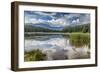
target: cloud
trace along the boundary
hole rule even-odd
[[[76,16],[76,18],[80,17],[81,14],[77,13],[69,13],[71,14],[67,15],[67,18],[70,19],[75,18]],[[66,16],[66,15],[65,14],[65,16]]]
[[[64,27],[68,25],[75,24],[79,24],[77,25],[82,24],[90,23],[90,14],[76,13],[64,13],[50,12],[41,12],[33,11],[29,12],[31,11],[26,11],[25,14],[25,23],[30,23],[34,24],[41,23],[47,23],[52,26],[57,27]]]
[[[33,18],[34,19],[30,19],[30,22],[34,24],[41,23],[47,22],[46,21],[41,19],[37,19]]]
[[[56,13],[52,12],[33,12],[40,15],[52,16],[50,15],[56,15]]]
[[[81,21],[78,19],[76,19],[71,22],[73,23],[79,23]]]
[[[59,19],[54,20],[56,19],[53,19],[49,21],[48,22],[54,25],[60,26],[64,26],[68,25],[68,24],[64,18],[57,18]]]

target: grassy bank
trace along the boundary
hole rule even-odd
[[[70,41],[73,46],[77,47],[81,47],[85,45],[90,46],[90,34],[88,33],[71,33],[70,36]]]
[[[24,61],[38,61],[45,60],[46,54],[44,54],[38,49],[36,50],[34,50],[29,52],[25,52],[24,55]]]

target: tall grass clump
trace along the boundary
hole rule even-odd
[[[24,61],[38,61],[45,60],[46,56],[46,54],[42,53],[41,50],[37,49],[38,50],[34,50],[29,52],[25,52],[24,55]]]
[[[72,45],[73,46],[77,47],[81,47],[85,45],[88,46],[90,46],[90,37],[89,33],[72,33],[70,36],[70,41]]]

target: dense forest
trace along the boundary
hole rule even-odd
[[[62,30],[53,30],[46,28],[41,27],[37,27],[30,25],[25,25],[24,27],[24,31],[27,32],[70,32],[68,33],[75,32],[84,32],[82,33],[90,32],[90,24],[84,24],[82,25],[78,25],[68,26],[66,27]]]
[[[84,32],[82,33],[90,32],[90,25],[89,24],[86,24],[82,25],[70,26],[63,29],[63,32]]]
[[[25,25],[24,30],[26,32],[59,32],[56,30],[51,30],[47,28],[37,27],[35,27],[31,25]]]

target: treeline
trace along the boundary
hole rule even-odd
[[[24,30],[26,32],[61,32],[57,30],[51,30],[47,28],[37,27],[35,27],[31,25],[25,25]]]
[[[82,33],[90,32],[90,24],[85,24],[83,25],[68,26],[66,27],[62,30],[53,30],[46,28],[39,27],[35,27],[31,25],[25,25],[24,30],[26,32],[70,32],[68,33],[75,32],[84,32]]]
[[[86,24],[82,25],[70,26],[63,29],[63,32],[71,32],[69,33],[74,32],[84,32],[82,33],[90,32],[90,24]]]

